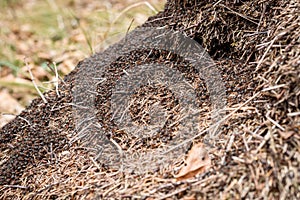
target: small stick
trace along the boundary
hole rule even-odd
[[[35,79],[32,73],[27,61],[26,60],[25,58],[24,61],[28,69],[31,79],[32,82],[35,88],[39,95],[42,99],[45,104],[48,103],[46,99],[42,93],[39,89],[35,81]]]
[[[263,55],[259,61],[256,67],[255,73],[256,72],[257,72],[260,66],[263,62],[267,54],[275,42],[275,41],[279,39],[284,35],[287,33],[285,32],[283,32],[279,34],[271,41],[270,40],[270,44],[265,51]]]
[[[287,116],[292,117],[300,115],[300,112],[291,112],[293,113],[288,113]]]
[[[65,84],[64,80],[62,80],[64,79],[60,77],[57,71],[57,66],[55,62],[53,62],[53,64],[55,67],[53,70],[52,66],[48,63],[47,62],[47,66],[56,76],[56,78],[58,78]]]
[[[54,80],[55,88],[57,96],[60,96],[58,88],[59,75],[58,74],[57,67],[55,62],[53,62],[55,75],[55,82]]]
[[[279,84],[281,85],[272,86],[268,88],[265,88],[261,91],[263,92],[276,89],[283,87],[287,86],[285,85],[287,84]]]
[[[174,196],[179,193],[186,191],[188,188],[189,187],[186,187],[179,189],[175,191],[172,193],[171,193],[159,198],[159,200],[167,199],[168,198]]]
[[[16,116],[23,120],[30,126],[31,126],[30,122],[26,119],[20,116]]]
[[[285,131],[285,128],[284,128],[277,122],[270,117],[269,116],[269,112],[266,116],[267,119],[273,124],[280,129],[280,130]]]
[[[235,11],[228,7],[223,4],[220,4],[220,6],[225,8],[232,12],[232,13],[237,15],[257,25],[259,24],[255,21],[253,20],[257,20],[256,19],[242,14]]]
[[[230,151],[235,138],[234,132],[230,137],[230,139],[226,149],[226,152],[229,152]]]
[[[23,189],[27,189],[28,187],[27,186],[15,185],[4,185],[4,187],[11,188],[16,188]]]

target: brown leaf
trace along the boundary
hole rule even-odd
[[[195,194],[193,194],[189,196],[186,196],[182,199],[185,200],[196,200]]]
[[[287,139],[293,135],[294,135],[295,132],[293,131],[279,131],[280,136],[284,139]]]
[[[183,180],[187,179],[204,172],[209,169],[211,165],[211,161],[208,155],[208,153],[206,149],[205,150],[205,146],[203,143],[199,143],[195,145],[194,145],[190,151],[189,152],[186,161],[186,165],[182,167],[179,173],[175,177],[177,181]]]

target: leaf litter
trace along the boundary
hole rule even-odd
[[[205,146],[203,143],[199,143],[194,145],[188,153],[187,158],[184,165],[179,172],[175,177],[177,181],[179,181],[187,179],[195,176],[196,175],[203,173],[209,169],[211,164],[211,161],[208,154],[207,149],[206,151]]]

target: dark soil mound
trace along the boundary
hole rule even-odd
[[[209,171],[189,180],[177,181],[173,180],[174,168],[147,172],[142,175],[119,172],[94,159],[78,135],[73,114],[74,103],[71,92],[76,85],[76,74],[80,72],[87,75],[97,73],[104,54],[99,53],[79,63],[75,70],[65,78],[59,87],[59,96],[55,90],[45,94],[47,104],[40,99],[34,100],[31,105],[12,121],[0,130],[0,199],[54,199],[133,198],[152,199],[167,198],[214,199],[218,197],[225,199],[257,198],[278,199],[300,199],[300,104],[300,2],[279,0],[229,1],[218,1],[170,0],[166,5],[164,11],[149,19],[142,27],[162,27],[181,32],[196,41],[207,50],[221,73],[226,88],[227,106],[227,114],[218,136],[214,141],[207,141],[201,136],[194,139],[208,145],[212,166]],[[147,49],[131,52],[125,56],[118,58],[106,68],[105,77],[107,82],[98,85],[97,92],[96,111],[99,124],[106,131],[110,133],[107,138],[113,140],[123,149],[137,151],[144,148],[153,149],[172,140],[173,134],[177,129],[177,125],[164,127],[154,138],[132,138],[120,131],[111,119],[113,113],[109,113],[111,95],[117,79],[127,70],[141,64],[162,63],[180,71],[192,85],[196,84],[197,101],[202,107],[201,120],[212,123],[211,118],[205,114],[212,111],[205,82],[191,66],[189,62],[175,54],[155,49]],[[148,123],[149,116],[142,112],[149,104],[139,104],[144,98],[154,102],[156,98],[164,102],[163,107],[168,110],[174,118],[170,119],[169,125],[176,121],[177,103],[170,90],[158,85],[154,87],[144,87],[133,95],[134,106],[130,108],[132,116],[138,124]],[[115,48],[111,47],[105,52],[113,52]],[[182,159],[186,155],[179,155]],[[203,123],[204,129],[208,126]]]

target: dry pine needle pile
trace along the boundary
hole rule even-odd
[[[182,32],[202,45],[214,60],[226,87],[227,102],[226,111],[232,114],[224,121],[217,139],[208,145],[201,136],[195,139],[195,146],[205,144],[207,152],[203,162],[194,161],[200,165],[185,164],[193,170],[192,176],[185,177],[191,171],[182,168],[184,163],[194,159],[192,149],[185,155],[178,155],[178,165],[167,169],[149,172],[142,175],[131,173],[121,173],[97,163],[79,141],[69,142],[76,131],[73,116],[71,91],[75,84],[74,75],[80,68],[85,67],[87,74],[96,69],[99,61],[97,54],[79,63],[77,67],[59,86],[59,96],[54,89],[44,95],[48,103],[44,103],[41,99],[36,99],[18,116],[0,130],[0,199],[135,199],[242,199],[300,199],[300,44],[300,0],[256,0],[250,1],[218,0],[168,0],[163,12],[149,18],[143,27],[163,27]],[[197,81],[198,86],[203,83],[192,70],[188,70],[188,63],[175,55],[170,56],[167,52],[146,50],[132,53],[125,57],[118,58],[110,67],[111,71],[132,66],[138,63],[164,63],[183,71],[187,77]],[[101,123],[107,124],[107,129],[115,130],[110,137],[114,138],[124,149],[136,142],[135,150],[146,148],[154,148],[162,142],[167,142],[171,139],[166,133],[175,129],[162,131],[156,140],[139,141],[120,134],[113,124],[109,124],[109,116],[102,107],[110,97],[109,88],[118,72],[106,74],[110,82],[102,88],[98,99],[99,111],[98,116]],[[203,108],[203,127],[208,126],[210,119],[205,113],[211,111],[207,93],[204,85],[198,88],[199,100]],[[144,107],[131,108],[132,114],[136,116],[138,121],[143,119],[138,115]],[[175,107],[175,103],[165,106]]]

